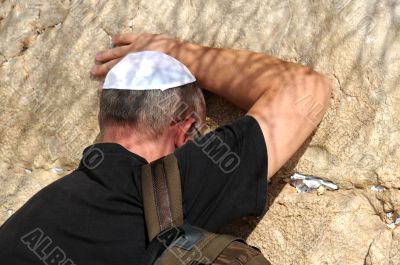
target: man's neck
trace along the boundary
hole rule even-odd
[[[107,143],[118,143],[131,152],[136,154],[144,158],[149,162],[151,162],[168,154],[172,153],[175,148],[174,147],[173,143],[168,141],[168,137],[165,135],[160,135],[159,137],[155,137],[141,133],[136,130],[129,127],[123,126],[117,126],[107,126],[102,135],[100,142]]]

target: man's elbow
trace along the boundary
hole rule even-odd
[[[331,96],[331,83],[330,79],[326,76],[322,74],[315,72],[315,78],[314,76],[315,81],[315,85],[313,89],[314,89],[315,101],[317,105],[319,105],[320,106],[316,108],[315,112],[315,118],[318,125],[321,121],[326,112],[329,107],[330,100]]]
[[[328,107],[331,96],[331,83],[330,79],[326,76],[322,74],[317,73],[318,77],[317,77],[320,81],[319,88],[324,104],[325,107]]]
[[[331,95],[331,83],[330,79],[326,76],[308,68],[303,68],[296,79],[296,87],[301,89],[296,91],[301,93],[296,93],[295,104],[297,110],[310,121],[312,122],[314,128],[320,123],[327,110],[329,106]]]

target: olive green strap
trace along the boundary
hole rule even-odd
[[[179,226],[183,224],[182,194],[181,189],[181,182],[177,158],[172,154],[155,161],[142,167],[142,189],[144,209],[145,218],[148,232],[149,240],[151,240],[162,231],[173,226]]]
[[[202,252],[203,248],[209,243],[216,238],[216,234],[206,232],[202,240],[194,247],[189,250],[186,250],[175,245],[169,246],[167,249],[155,264],[158,265],[189,265],[196,264],[195,261],[205,264],[209,264],[209,260]]]
[[[206,232],[206,233],[202,241],[190,250],[185,250],[180,248],[175,245],[170,246],[163,254],[156,264],[159,265],[177,265],[206,264],[210,264],[214,262],[214,261],[226,247],[234,241],[239,239],[232,236],[226,235],[220,235]]]
[[[214,239],[202,249],[202,254],[206,257],[212,262],[216,259],[227,246],[233,242],[233,241],[238,240],[242,241],[242,240],[236,237],[228,235],[222,235],[218,234],[215,239]]]

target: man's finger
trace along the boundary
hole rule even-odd
[[[130,47],[127,45],[123,46],[121,46],[110,49],[106,51],[100,52],[96,54],[95,58],[97,62],[106,62],[123,57],[129,52]]]
[[[137,38],[138,35],[136,34],[131,33],[127,33],[125,34],[121,34],[113,36],[112,41],[112,42],[115,46],[119,46],[133,43]]]
[[[102,64],[102,62],[101,62],[96,59],[96,55],[102,53],[103,53],[107,50],[102,50],[98,52],[97,52],[94,58],[94,63],[98,65]]]
[[[98,84],[97,89],[97,93],[100,95],[103,88],[103,86],[104,82],[102,82]]]
[[[106,75],[113,66],[119,62],[122,58],[118,58],[102,64],[96,64],[92,66],[91,70],[91,74],[94,76],[98,77]]]

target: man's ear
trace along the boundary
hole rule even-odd
[[[182,121],[175,124],[176,127],[177,125],[177,131],[175,139],[175,147],[178,148],[184,144],[185,144],[186,141],[190,139],[189,131],[196,121],[193,117],[189,117]]]

